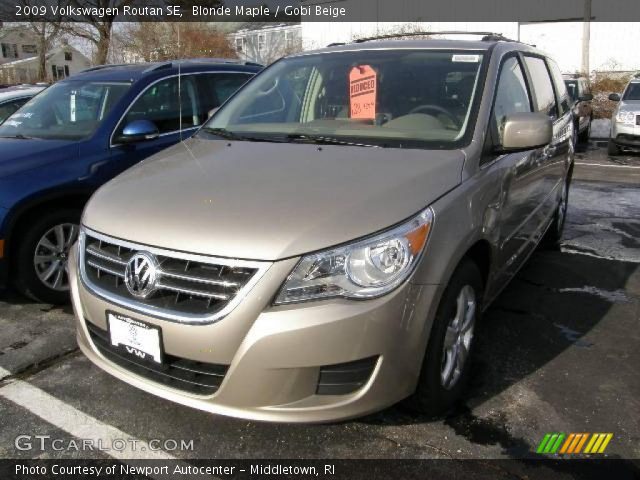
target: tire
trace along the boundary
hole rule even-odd
[[[563,185],[563,189],[561,194],[561,198],[555,211],[553,219],[539,245],[544,249],[553,250],[559,249],[564,229],[568,204],[568,198],[570,186],[570,177]]]
[[[611,156],[615,156],[620,155],[621,151],[620,152],[620,147],[614,142],[610,139],[609,138],[608,147],[608,155]]]
[[[16,242],[17,248],[13,263],[14,286],[24,295],[36,301],[53,304],[64,304],[69,302],[69,279],[66,267],[66,263],[70,247],[76,241],[81,211],[74,209],[61,209],[38,217],[20,232]],[[40,262],[36,265],[36,255],[40,258]],[[62,239],[58,236],[62,231]]]
[[[578,143],[584,145],[588,144],[590,136],[591,128],[591,119],[589,119],[588,127],[584,129],[584,131],[579,133],[577,139]]]
[[[456,269],[445,290],[438,306],[416,390],[412,396],[405,400],[405,406],[414,411],[432,417],[440,416],[452,408],[465,391],[469,379],[470,363],[474,345],[473,340],[474,328],[481,315],[484,286],[480,270],[474,262],[465,258]],[[452,368],[452,358],[457,357],[452,349],[461,341],[460,346],[466,346],[467,355],[459,369]],[[463,335],[452,336],[451,332],[456,331],[456,319],[467,318],[462,327]],[[471,312],[471,316],[461,315],[462,311]],[[445,342],[451,344],[451,348],[445,349]],[[461,309],[460,305],[466,305],[467,310]],[[464,299],[473,300],[473,305]],[[445,372],[451,372],[448,377]]]

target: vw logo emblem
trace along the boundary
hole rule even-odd
[[[146,298],[154,292],[158,278],[158,266],[157,261],[153,255],[145,252],[139,252],[132,256],[126,265],[125,274],[125,284],[131,295],[140,298]]]

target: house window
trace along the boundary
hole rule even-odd
[[[65,61],[72,61],[72,52],[66,51],[64,53],[64,57]]]
[[[235,39],[236,47],[236,51],[239,52],[243,52],[244,40],[244,39],[240,37]]]
[[[70,66],[66,65],[64,67],[64,73],[65,77],[68,77],[70,74],[69,67]]]
[[[266,35],[264,34],[259,34],[258,37],[258,51],[262,51],[265,49],[266,43]]]
[[[57,80],[57,69],[56,65],[52,65],[51,67],[52,71],[52,80],[55,81]]]
[[[26,45],[22,45],[22,49],[23,53],[28,54],[37,54],[37,47],[36,45],[28,44]]]
[[[14,44],[2,43],[1,45],[2,53],[3,57],[8,58],[18,58],[18,49],[16,44]]]

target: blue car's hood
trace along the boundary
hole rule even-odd
[[[73,159],[77,157],[79,149],[79,142],[75,140],[51,140],[29,139],[0,138],[0,178],[4,178],[13,174],[38,168],[49,163]]]

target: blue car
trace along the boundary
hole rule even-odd
[[[66,262],[69,248],[75,242],[82,208],[92,193],[103,184],[128,168],[153,154],[192,135],[214,110],[263,67],[251,63],[221,60],[187,61],[129,65],[111,65],[89,69],[51,86],[12,114],[0,127],[0,287],[6,286],[10,278],[17,289],[33,299],[48,303],[68,302],[69,283]]]

